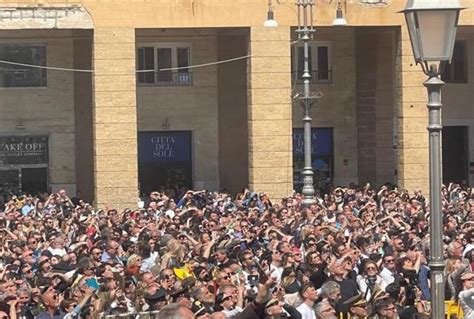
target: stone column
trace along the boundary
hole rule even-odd
[[[106,206],[122,209],[127,207],[136,208],[138,195],[137,148],[137,122],[135,60],[135,30],[131,28],[124,29],[110,28],[94,29],[93,61],[95,73],[93,79],[93,135],[94,157],[94,183],[95,201],[98,207]]]
[[[397,115],[397,163],[397,181],[399,188],[406,188],[411,194],[415,190],[422,190],[426,198],[429,192],[429,149],[427,126],[428,122],[427,97],[426,90],[422,83],[428,78],[423,73],[420,66],[415,64],[409,37],[406,26],[402,26],[399,41],[399,45],[397,57],[397,90],[399,94],[396,95],[395,112]]]
[[[293,187],[292,152],[292,111],[291,86],[290,27],[284,26],[273,28],[266,28],[262,26],[251,27],[250,34],[249,52],[253,56],[249,59],[248,82],[248,121],[249,155],[249,184],[250,190],[258,192],[266,192],[274,201],[291,194]]]

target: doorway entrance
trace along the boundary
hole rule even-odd
[[[468,169],[468,126],[444,126],[442,135],[443,159],[443,183],[447,184],[451,182],[459,183],[469,180]]]
[[[49,138],[45,135],[10,135],[8,136],[0,136],[0,193],[5,194],[19,194],[23,192],[35,195],[39,192],[48,192],[48,186],[49,147]]]
[[[184,187],[191,188],[193,183],[192,174],[192,136],[191,131],[158,131],[154,132],[138,132],[138,170],[140,189],[141,195],[148,195],[151,191],[169,188],[177,188]]]
[[[21,193],[26,193],[35,195],[41,192],[48,192],[48,175],[46,167],[21,167],[19,168],[0,168],[0,193],[7,194],[17,195]]]

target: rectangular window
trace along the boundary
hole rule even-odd
[[[0,87],[43,87],[47,86],[47,71],[46,69],[17,65],[13,65],[0,63]],[[46,66],[46,46],[42,45],[24,45],[9,44],[5,45],[0,45],[0,59],[2,60],[25,64],[42,66]]]
[[[315,42],[310,44],[309,43],[308,54],[309,59],[308,61],[311,78],[311,83],[315,84],[316,83],[320,84],[323,83],[330,83],[332,79],[331,76],[331,68],[330,43],[326,42]],[[302,83],[302,76],[304,68],[304,48],[302,44],[299,44],[294,51],[292,49],[292,55],[297,55],[292,57],[292,66],[293,78],[297,79],[298,83]]]
[[[153,46],[139,47],[137,51],[137,66],[138,70],[155,70],[152,72],[138,72],[137,77],[137,83],[142,85],[173,86],[188,86],[192,84],[191,73],[189,69],[190,61],[190,48],[186,46],[173,44],[158,44]]]
[[[154,51],[154,47],[144,47],[138,49],[138,70],[147,71],[145,72],[138,72],[138,83],[146,83],[153,84],[155,81],[155,74]]]
[[[172,57],[171,48],[158,48],[157,51],[157,67],[158,65],[157,74],[157,81],[160,82],[171,82],[172,80],[172,71],[170,70],[162,70],[164,69],[168,69],[172,68]]]
[[[318,65],[317,73],[318,77],[318,80],[329,80],[329,66],[328,47],[326,46],[320,46],[316,49],[318,49],[317,59]]]
[[[456,41],[455,43],[453,55],[451,63],[447,64],[444,69],[442,75],[442,80],[448,83],[468,83],[467,74],[467,58],[466,45],[465,41]]]
[[[304,48],[302,47],[298,47],[298,60],[297,64],[298,68],[298,74],[302,74],[304,70]],[[312,53],[311,47],[308,47],[308,58],[309,56],[308,63],[308,68],[310,71],[311,73],[312,69],[312,61],[311,56],[312,58]]]
[[[189,65],[189,49],[187,48],[177,48],[177,64],[178,68],[181,68],[177,71],[180,73],[189,73],[189,69],[187,68]]]

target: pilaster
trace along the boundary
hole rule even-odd
[[[249,60],[248,81],[248,118],[249,152],[249,186],[251,190],[259,192],[264,191],[273,199],[278,200],[291,194],[293,187],[292,140],[292,119],[290,33],[290,27],[284,26],[273,28],[266,28],[262,26],[251,27],[249,51],[252,56]]]
[[[135,56],[135,30],[131,28],[100,28],[94,30],[93,59],[94,70],[93,85],[93,134],[94,156],[94,181],[95,201],[98,207],[106,206],[121,209],[128,207],[136,209],[138,194],[137,148],[137,120],[136,97]]]
[[[396,73],[398,74],[397,85],[398,95],[396,95],[396,107],[395,114],[397,114],[397,152],[396,156],[397,160],[397,182],[400,188],[405,188],[411,193],[415,190],[422,190],[426,197],[429,192],[429,154],[428,133],[426,128],[428,123],[427,97],[426,88],[422,85],[426,78],[420,66],[415,63],[412,51],[409,35],[406,26],[402,26],[400,34]]]

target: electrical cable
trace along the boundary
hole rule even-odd
[[[4,60],[0,60],[0,64],[5,64],[18,66],[22,66],[30,68],[35,68],[51,70],[60,71],[73,72],[94,73],[94,70],[68,68],[49,66],[38,65],[11,61]],[[224,60],[216,61],[207,63],[192,65],[181,67],[167,68],[159,69],[158,72],[163,71],[171,71],[176,70],[197,68],[216,65],[226,63],[232,62],[240,60],[247,59],[253,56],[251,53],[247,55],[241,56]],[[135,73],[156,72],[156,69],[150,70],[136,70]],[[290,46],[300,41],[301,40],[298,40],[290,42]]]
[[[77,72],[91,73],[95,72],[93,70],[79,69],[75,69],[58,67],[46,66],[29,64],[3,60],[0,60],[0,63],[12,65],[21,66],[32,68],[44,69],[60,71]]]

